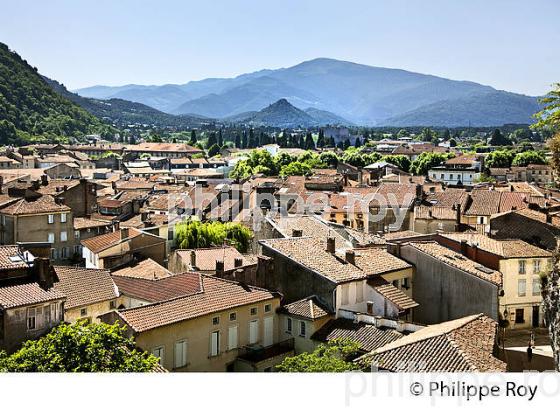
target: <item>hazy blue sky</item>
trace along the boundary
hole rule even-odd
[[[77,0],[13,1],[1,0],[0,41],[6,43],[46,75],[75,88],[99,84],[109,85],[182,83],[208,77],[228,77],[264,68],[286,67],[317,57],[329,57],[377,66],[399,68],[451,78],[471,80],[507,90],[534,95],[545,93],[553,82],[560,81],[560,0],[412,0],[406,1],[390,0],[275,0],[221,0],[175,1],[111,0],[81,1]]]

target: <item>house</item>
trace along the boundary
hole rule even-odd
[[[159,264],[164,265],[166,260],[166,239],[134,228],[125,228],[99,236],[86,239],[81,241],[83,248],[83,257],[86,262],[86,268],[105,269],[114,269],[131,262],[136,258],[150,258]]]
[[[18,161],[7,156],[0,155],[0,169],[15,169],[22,168],[22,164]]]
[[[119,295],[118,289],[112,279],[110,272],[106,270],[88,269],[79,267],[63,266],[54,266],[53,268],[57,279],[54,283],[54,289],[65,295],[66,299],[64,306],[64,319],[68,322],[74,322],[78,320],[86,320],[89,322],[99,322],[99,316],[117,308],[117,299]]]
[[[280,339],[283,340],[294,338],[294,350],[296,354],[313,351],[317,344],[310,338],[331,319],[334,317],[334,312],[330,311],[319,299],[317,296],[313,295],[306,298],[285,305],[278,309]]]
[[[527,208],[520,210],[514,210],[498,214],[491,216],[489,224],[491,236],[496,239],[519,239],[536,246],[553,252],[557,246],[557,238],[560,237],[560,216],[549,213],[543,213]]]
[[[506,371],[506,364],[494,356],[498,346],[496,342],[497,322],[482,314],[478,314],[438,324],[428,326],[385,345],[357,359],[361,364],[369,366],[373,371],[378,369],[394,372],[501,372]]]
[[[35,199],[21,199],[5,207],[0,210],[0,243],[5,244],[15,244],[19,242],[41,242],[51,244],[51,259],[60,261],[72,258],[75,242],[73,231],[73,215],[70,207],[62,204],[51,196],[46,195]]]
[[[110,222],[104,221],[95,220],[88,218],[73,218],[74,237],[76,242],[74,250],[74,253],[81,256],[83,254],[81,242],[80,244],[79,241],[101,235],[110,232],[111,225]]]
[[[476,155],[468,155],[464,154],[447,160],[443,165],[434,167],[428,170],[428,175],[431,180],[444,183],[448,185],[455,186],[453,185],[468,186],[472,185],[480,178],[482,166],[481,159]]]
[[[173,272],[183,272],[188,271],[197,272],[214,275],[221,277],[231,277],[235,271],[242,270],[240,271],[253,270],[253,276],[256,272],[256,259],[242,254],[233,246],[189,249],[179,249],[173,252],[169,258],[169,269]]]
[[[42,195],[48,195],[58,199],[59,202],[71,208],[72,212],[75,217],[84,217],[93,214],[97,199],[97,189],[98,185],[94,182],[83,179],[76,180],[56,179],[47,179],[45,175],[41,180],[41,183],[35,191]]]
[[[264,279],[267,288],[277,290],[284,295],[286,303],[291,303],[315,294],[319,298],[328,310],[338,314],[342,310],[373,315],[384,315],[405,318],[411,316],[411,309],[418,305],[394,284],[409,292],[413,268],[407,263],[381,249],[372,248],[336,250],[334,238],[329,237],[322,241],[307,237],[296,237],[264,240],[260,241],[264,257],[272,258],[268,262]],[[383,289],[379,289],[378,277],[388,282]]]
[[[543,164],[530,164],[525,167],[497,168],[489,168],[489,175],[499,182],[531,182],[540,185],[546,185],[554,182],[554,172],[551,166]]]
[[[432,324],[455,319],[481,312],[494,320],[498,320],[500,313],[498,299],[502,286],[502,276],[500,272],[486,267],[464,256],[433,241],[403,243],[394,248],[399,256],[415,267],[413,291],[411,297],[420,304],[414,311],[414,320],[419,323]]]
[[[150,142],[143,142],[145,143],[127,145],[124,149],[125,154],[134,158],[138,158],[143,154],[147,154],[151,156],[163,157],[171,159],[172,158],[191,157],[192,155],[204,153],[199,149],[183,143],[172,143],[164,142],[160,143]]]
[[[80,179],[82,176],[79,165],[74,163],[59,163],[48,168],[44,170],[45,174],[51,179]]]
[[[542,309],[541,280],[539,274],[549,271],[552,261],[552,253],[517,239],[503,240],[497,240],[484,235],[473,233],[441,233],[435,237],[439,243],[451,249],[488,268],[499,271],[502,275],[503,291],[499,299],[499,312],[509,323],[509,327],[514,328],[538,327],[543,325],[544,315]]]
[[[424,234],[434,233],[438,231],[454,232],[460,228],[461,220],[461,210],[460,205],[454,205],[450,207],[420,206],[414,208],[414,216],[412,229],[416,232]]]
[[[49,267],[49,260],[45,258],[36,258],[24,252],[17,246],[0,246],[0,349],[11,353],[18,349],[24,341],[41,337],[64,320],[64,303],[67,297],[53,287],[54,279],[53,272]]]
[[[104,316],[103,321],[112,323],[117,320],[127,326],[138,347],[159,357],[161,365],[168,370],[183,371],[270,371],[288,355],[293,354],[293,344],[289,343],[278,344],[278,320],[276,312],[280,304],[280,296],[267,290],[197,273],[180,274],[191,281],[190,294],[142,306],[116,311]],[[184,283],[180,289],[186,289]],[[174,277],[161,280],[175,279]]]
[[[133,216],[135,210],[133,201],[124,199],[124,200],[109,198],[99,199],[97,203],[97,212],[92,215],[92,219],[113,222],[125,220]]]

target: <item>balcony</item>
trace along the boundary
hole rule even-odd
[[[240,354],[237,359],[255,364],[267,360],[280,356],[284,356],[294,351],[294,340],[293,338],[272,345],[267,347],[257,345],[253,346],[245,346],[240,349]]]

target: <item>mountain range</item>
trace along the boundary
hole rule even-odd
[[[470,81],[459,81],[397,69],[383,68],[324,58],[318,58],[287,68],[257,71],[232,78],[211,78],[179,85],[169,84],[160,86],[130,85],[117,87],[97,86],[75,90],[81,96],[100,99],[123,99],[141,103],[170,114],[185,114],[224,119],[257,112],[282,99],[309,114],[321,112],[343,123],[352,123],[362,125],[382,125],[411,126],[431,125],[448,126],[491,126],[509,123],[530,123],[532,114],[539,110],[537,98],[499,90]]]

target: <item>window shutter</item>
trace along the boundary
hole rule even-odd
[[[228,350],[230,350],[234,349],[238,347],[238,327],[236,326],[230,326],[228,332]]]
[[[250,322],[249,323],[249,344],[252,344],[257,343],[258,339],[258,324],[259,324],[258,320],[254,320]]]
[[[219,349],[219,333],[218,331],[211,333],[211,356],[215,356],[218,355]]]

